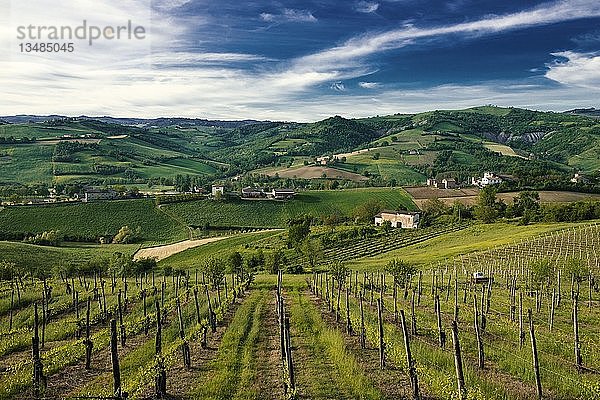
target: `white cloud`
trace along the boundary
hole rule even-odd
[[[430,28],[406,27],[382,33],[359,36],[338,46],[291,60],[277,63],[260,55],[230,52],[189,53],[180,51],[179,43],[187,38],[187,29],[198,29],[205,21],[201,18],[182,20],[156,9],[150,27],[150,40],[145,42],[100,42],[91,47],[79,46],[74,54],[12,54],[0,60],[0,114],[34,113],[39,114],[98,115],[103,114],[144,117],[179,116],[232,119],[251,118],[306,121],[336,114],[355,117],[400,112],[413,112],[436,108],[459,108],[490,103],[557,110],[588,106],[599,106],[600,90],[591,86],[597,77],[597,57],[572,53],[565,61],[549,66],[548,78],[570,85],[551,88],[489,84],[476,86],[442,86],[428,89],[400,90],[383,86],[377,91],[335,91],[347,79],[362,77],[374,72],[367,58],[384,50],[409,45],[419,38],[459,34],[478,35],[578,18],[600,15],[600,3],[595,1],[574,0],[549,4],[529,11],[460,24]],[[122,24],[124,16],[135,21],[142,20],[150,15],[148,1],[103,0],[101,10],[95,0],[82,0],[62,7],[52,0],[32,0],[22,4],[28,11],[22,16],[33,23],[81,23],[87,10],[94,9],[94,24]],[[314,22],[317,18],[306,12],[281,12],[270,22],[294,19]],[[0,44],[10,44],[14,30],[0,28]],[[318,88],[333,88],[326,95],[311,89]],[[361,81],[358,86],[368,88],[377,82]],[[255,63],[257,68],[248,68],[241,63]],[[585,74],[585,83],[574,75]]]
[[[565,85],[570,85],[593,88],[600,88],[600,55],[592,54],[583,54],[570,51],[553,53],[554,56],[559,57],[566,61],[557,60],[553,63],[548,65],[548,70],[545,76],[550,79]]]
[[[339,81],[331,84],[330,87],[331,89],[339,92],[343,92],[346,91],[346,88],[344,84],[340,81]]]
[[[377,11],[379,7],[379,3],[366,1],[361,1],[356,4],[355,10],[362,13],[373,13]]]
[[[368,89],[374,89],[380,86],[380,84],[376,82],[359,82],[358,84],[361,88]]]
[[[291,9],[285,8],[281,14],[263,13],[259,14],[261,19],[266,22],[287,22],[285,21],[294,22],[317,22],[317,18],[309,11],[305,10],[301,10]]]

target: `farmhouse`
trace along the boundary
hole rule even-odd
[[[502,183],[503,179],[491,172],[485,172],[482,178],[473,177],[472,180],[472,184],[481,187],[485,187],[491,185],[496,185]]]
[[[87,189],[84,194],[83,202],[88,202],[102,200],[112,200],[118,198],[118,193],[111,189],[105,190],[91,189]]]
[[[259,188],[248,187],[244,187],[241,191],[241,197],[244,198],[260,198],[264,196],[264,192],[263,189]]]
[[[212,196],[217,196],[217,194],[224,195],[225,193],[225,187],[222,185],[212,185],[212,193],[211,191]]]
[[[295,196],[295,191],[292,189],[286,188],[282,188],[280,189],[274,189],[267,195],[271,198],[280,200],[284,200],[291,199]]]
[[[385,210],[375,216],[374,222],[376,226],[382,226],[384,222],[389,221],[392,227],[397,228],[414,229],[418,228],[420,220],[420,213],[416,212],[404,211],[395,211]]]
[[[579,173],[575,173],[573,177],[574,178],[571,178],[570,182],[575,183],[588,183],[588,179],[586,177]]]
[[[442,180],[442,184],[443,188],[448,189],[455,189],[457,186],[456,180],[452,178],[447,178]]]
[[[434,178],[428,178],[427,181],[427,186],[431,186],[440,189],[454,189],[457,187],[457,183],[455,179],[453,178],[446,178],[441,180],[441,181]]]

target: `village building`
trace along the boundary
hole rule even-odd
[[[444,189],[455,189],[457,186],[456,180],[452,178],[447,178],[442,180],[442,185]]]
[[[570,179],[570,182],[575,183],[587,183],[588,181],[586,177],[579,173],[575,173],[573,177],[573,178]]]
[[[283,200],[292,199],[295,195],[295,191],[292,189],[286,188],[283,188],[279,189],[272,189],[272,191],[267,195],[271,198],[279,200]]]
[[[482,178],[474,177],[472,179],[472,184],[476,186],[482,187],[482,188],[487,186],[500,184],[504,180],[500,177],[491,172],[485,172]]]
[[[397,228],[411,229],[415,229],[419,227],[420,217],[420,212],[400,211],[395,211],[385,210],[375,216],[374,220],[375,226],[381,226],[387,221],[389,221],[392,227]]]
[[[225,194],[225,187],[222,185],[212,185],[212,190],[211,192],[212,196],[223,195]]]
[[[241,197],[244,198],[260,198],[264,196],[264,192],[263,189],[259,188],[248,187],[244,187],[241,191]]]
[[[106,190],[93,189],[89,189],[84,192],[84,196],[82,200],[83,202],[87,202],[103,200],[112,200],[118,198],[118,193],[114,190],[110,189]]]

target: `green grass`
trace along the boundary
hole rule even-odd
[[[35,245],[13,242],[0,242],[0,261],[12,262],[21,267],[29,269],[50,271],[54,266],[65,265],[73,263],[80,264],[97,257],[107,257],[111,255],[115,252],[119,252],[132,255],[137,249],[139,245],[99,245],[71,243],[60,247],[39,246]]]
[[[476,251],[485,250],[491,247],[505,245],[523,239],[530,238],[543,233],[580,225],[576,223],[563,223],[545,224],[541,223],[527,226],[522,226],[506,223],[497,223],[488,225],[478,224],[461,231],[440,236],[425,242],[392,251],[373,257],[360,259],[350,263],[354,269],[368,270],[381,269],[382,265],[394,258],[399,258],[418,265],[441,262],[452,257]]]
[[[338,330],[327,326],[315,306],[305,293],[294,290],[289,296],[292,345],[297,348],[297,355],[301,346],[308,357],[301,366],[297,374],[297,382],[301,396],[305,396],[312,399],[346,398],[361,399],[383,399],[382,393],[367,376],[357,360],[346,347],[344,338]]]
[[[262,321],[266,312],[272,312],[272,310],[265,310],[268,291],[256,291],[249,295],[237,311],[222,339],[217,357],[208,367],[208,372],[192,392],[193,398],[212,399],[260,399],[260,393],[254,393],[246,390],[252,382],[248,379],[252,375],[252,369],[256,367],[253,362],[253,354],[257,351],[258,341]]]
[[[403,189],[368,188],[364,189],[336,191],[310,191],[298,193],[295,199],[286,202],[276,201],[223,201],[205,200],[165,205],[166,210],[180,216],[189,226],[203,226],[207,224],[214,227],[284,227],[288,218],[303,214],[308,214],[318,217],[334,214],[349,217],[357,206],[372,199],[379,200],[385,208],[394,209],[404,208],[414,210],[415,206],[410,197]]]
[[[92,240],[105,235],[114,236],[122,226],[126,225],[135,228],[140,225],[144,241],[159,242],[171,242],[187,238],[187,231],[185,227],[156,208],[152,200],[137,200],[107,201],[62,205],[6,207],[0,210],[0,230],[5,233],[18,234],[26,234],[39,233],[50,230],[58,230],[66,236]]]
[[[202,268],[204,260],[211,256],[225,257],[234,251],[244,252],[247,248],[251,248],[253,242],[262,241],[270,241],[273,236],[280,235],[280,232],[261,232],[236,236],[183,251],[160,261],[159,266],[164,266],[169,265],[181,269],[197,269]]]

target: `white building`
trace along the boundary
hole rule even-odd
[[[292,199],[295,195],[295,191],[292,189],[283,188],[281,189],[272,189],[272,193],[271,191],[268,196],[274,199],[283,200]]]
[[[225,193],[225,187],[222,185],[212,185],[212,196],[217,196],[217,194],[224,195]]]
[[[100,200],[112,200],[118,198],[118,193],[112,189],[104,190],[91,189],[86,191],[85,191],[84,195],[83,202],[88,202]]]
[[[500,177],[491,172],[485,172],[482,178],[473,177],[472,180],[472,184],[480,187],[484,187],[492,185],[496,185],[501,183],[504,181]]]
[[[420,220],[420,213],[416,212],[402,211],[393,211],[385,210],[375,216],[374,220],[375,226],[382,226],[385,221],[389,221],[392,227],[397,228],[414,229],[418,228]]]

